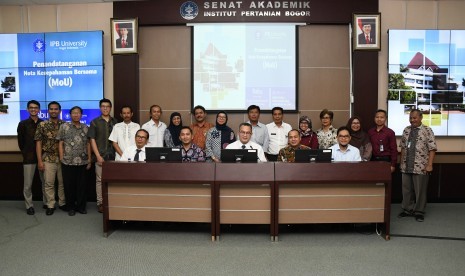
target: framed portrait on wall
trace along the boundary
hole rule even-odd
[[[112,55],[119,54],[131,54],[138,53],[137,43],[138,23],[137,18],[129,19],[117,19],[111,18],[111,41]]]
[[[381,50],[381,37],[380,32],[381,18],[381,14],[357,14],[353,13],[353,50],[374,50],[378,51]]]

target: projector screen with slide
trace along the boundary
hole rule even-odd
[[[210,110],[245,111],[250,104],[258,105],[263,110],[270,110],[276,106],[280,106],[287,110],[297,110],[297,74],[296,24],[256,24],[227,23],[223,24],[193,24],[193,85],[192,106],[201,105]]]

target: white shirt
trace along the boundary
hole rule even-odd
[[[140,129],[140,125],[131,121],[129,124],[122,122],[114,125],[113,129],[109,137],[109,141],[116,142],[120,148],[123,153],[128,146],[136,144],[135,143],[135,138],[136,132]],[[120,160],[121,156],[117,153],[116,152],[115,160]]]
[[[149,136],[148,146],[153,147],[163,147],[163,145],[164,133],[167,127],[165,123],[159,121],[158,126],[155,123],[152,119],[146,123],[142,126],[142,129],[148,130]]]
[[[252,141],[258,144],[262,147],[264,151],[268,151],[269,141],[269,137],[268,130],[265,124],[258,122],[257,125],[252,125],[252,134],[251,141]],[[247,121],[248,124],[251,121]]]
[[[269,142],[268,153],[273,155],[277,155],[278,154],[280,149],[286,147],[288,143],[288,135],[289,131],[293,128],[288,124],[284,122],[283,121],[280,127],[279,127],[273,122],[266,125],[268,131],[269,137]]]
[[[137,146],[135,145],[131,145],[124,151],[120,161],[133,161],[135,156],[137,152]],[[145,161],[146,157],[146,153],[145,148],[146,148],[145,146],[141,148],[141,150],[139,154],[139,161]]]
[[[267,162],[267,160],[264,154],[263,148],[258,144],[254,142],[250,141],[246,144],[245,145],[245,149],[257,149],[257,155],[260,162]],[[244,144],[239,140],[236,141],[230,144],[225,148],[227,149],[242,149],[242,147]]]
[[[338,143],[334,145],[329,148],[332,149],[332,159],[337,162],[340,161],[362,161],[359,149],[349,144],[347,149],[344,153],[340,148]]]

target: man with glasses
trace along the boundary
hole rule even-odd
[[[241,123],[239,126],[239,140],[236,141],[230,144],[225,148],[228,149],[256,149],[259,162],[267,162],[263,149],[260,145],[252,141],[251,142],[252,130],[252,125],[248,123]]]
[[[362,161],[360,154],[359,149],[349,144],[351,138],[349,130],[347,127],[343,126],[337,130],[337,141],[338,143],[329,148],[332,150],[332,157],[333,161]]]
[[[136,132],[135,137],[135,144],[130,146],[129,147],[125,149],[120,160],[123,161],[145,161],[146,157],[146,151],[145,149],[148,142],[149,137],[149,133],[144,129],[140,129]]]
[[[32,195],[32,185],[37,166],[36,141],[35,143],[34,137],[38,124],[43,121],[38,116],[40,109],[40,104],[37,100],[32,100],[27,103],[27,110],[29,114],[29,118],[23,120],[18,124],[17,131],[17,139],[19,147],[23,157],[23,167],[24,181],[23,194],[25,199],[26,211],[27,215],[34,215],[35,211],[33,206]],[[47,202],[44,189],[44,180],[42,171],[38,171],[42,185],[43,203],[44,208],[47,208]]]
[[[110,116],[112,105],[111,100],[103,98],[99,103],[101,115],[91,121],[89,130],[87,134],[91,144],[92,150],[95,155],[96,159],[95,171],[96,175],[96,186],[97,202],[98,212],[103,213],[103,201],[101,180],[102,172],[102,166],[103,162],[115,159],[115,152],[112,143],[109,139],[109,137],[113,129],[114,125],[118,123],[116,119]]]

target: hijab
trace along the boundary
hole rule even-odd
[[[170,132],[172,140],[175,146],[177,146],[181,144],[181,142],[179,139],[181,129],[183,124],[182,123],[182,119],[181,114],[177,112],[173,112],[170,116],[170,125],[169,123],[168,129]],[[179,116],[181,119],[180,124],[177,126],[173,124],[173,119],[175,116]]]
[[[216,122],[216,124],[215,128],[219,131],[221,132],[221,145],[223,149],[223,145],[231,143],[235,141],[235,138],[233,132],[231,128],[227,126],[228,116],[226,112],[222,111],[221,111],[217,113],[215,124]],[[224,114],[226,117],[225,123],[223,124],[219,124],[218,121],[218,117],[220,114]]]
[[[362,126],[360,118],[358,116],[355,116],[351,117],[346,125],[350,132],[351,138],[350,145],[354,146],[358,148],[365,145],[369,142],[369,138],[366,132],[362,130]],[[360,123],[360,129],[357,131],[353,131],[351,127],[352,123],[356,118]]]
[[[301,116],[299,120],[299,132],[301,137],[303,137],[311,135],[313,131],[312,130],[312,124],[311,119],[307,116]],[[303,123],[301,122],[306,122],[308,125],[308,129],[305,131],[304,132],[301,128],[300,130],[300,123]]]

